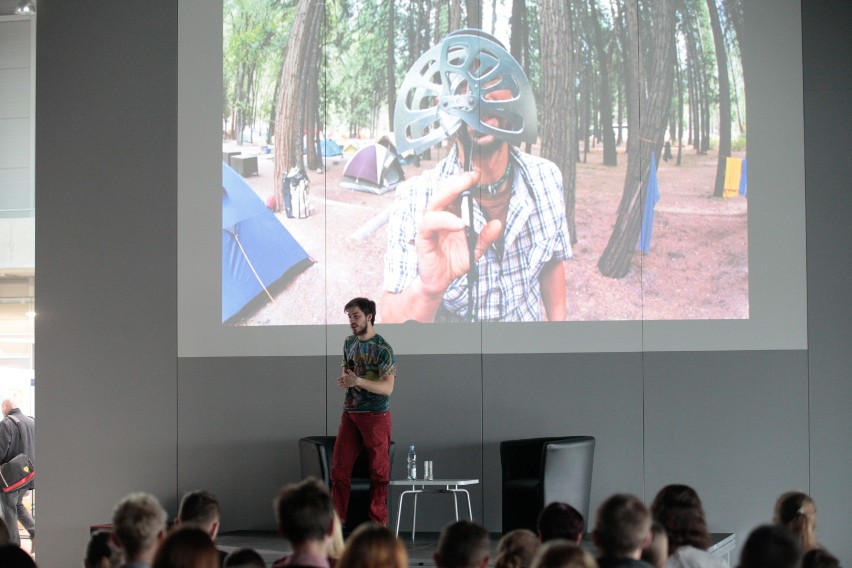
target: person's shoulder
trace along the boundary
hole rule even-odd
[[[515,160],[519,165],[523,175],[534,194],[541,189],[549,190],[551,186],[562,183],[562,175],[561,171],[557,165],[548,159],[515,150],[514,155]]]

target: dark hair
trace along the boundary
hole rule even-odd
[[[494,564],[495,568],[529,568],[535,555],[541,544],[537,536],[531,531],[527,529],[515,529],[505,534],[498,543],[497,553],[497,557]]]
[[[152,564],[151,568],[220,568],[220,559],[218,551],[208,533],[199,527],[193,526],[179,526],[168,534],[159,545]]]
[[[328,490],[324,484],[314,477],[309,477],[298,483],[285,485],[279,492],[274,502],[277,526],[282,535],[293,544],[297,545],[310,541],[322,540],[331,531],[334,515],[334,509],[331,497]]]
[[[184,495],[179,506],[178,518],[181,523],[193,522],[202,525],[207,525],[220,520],[220,508],[219,503],[215,496],[208,491],[202,490],[195,490]]]
[[[840,568],[840,564],[839,559],[834,556],[824,549],[816,548],[809,551],[803,556],[801,566],[803,568]]]
[[[560,538],[576,542],[584,535],[585,523],[581,514],[569,504],[562,502],[552,502],[545,507],[538,516],[537,527],[542,543],[553,539]]]
[[[376,307],[375,302],[363,297],[356,297],[349,301],[344,307],[344,311],[347,311],[354,307],[358,308],[369,318],[372,325],[375,325]]]
[[[692,487],[680,484],[672,484],[666,486],[659,491],[651,506],[652,516],[665,528],[668,538],[669,550],[672,554],[677,548],[687,545],[704,550],[708,548],[710,540],[703,509],[700,498]]]
[[[4,568],[36,568],[36,563],[30,555],[16,544],[9,543],[9,544],[0,545],[0,565]]]
[[[108,543],[112,537],[111,531],[106,530],[97,530],[91,534],[86,550],[84,561],[85,568],[99,568],[102,559],[113,560],[113,550]]]
[[[646,506],[636,497],[629,494],[622,493],[612,495],[601,504],[597,511],[596,522],[594,534],[596,544],[602,555],[625,556],[640,548],[649,534],[651,522],[651,516]]]
[[[540,549],[533,562],[533,568],[597,568],[597,563],[590,553],[586,551],[575,542],[568,541],[563,539],[555,539],[544,544]]]
[[[439,538],[436,551],[436,562],[440,568],[474,568],[482,563],[489,555],[490,542],[488,533],[483,527],[471,521],[461,520],[446,526],[442,531]]]
[[[798,566],[801,555],[801,550],[798,544],[788,530],[781,526],[775,525],[762,525],[752,531],[746,540],[741,553],[739,568],[794,568]]]
[[[342,556],[336,563],[336,568],[408,568],[408,557],[405,547],[390,528],[381,525],[364,523],[354,531],[347,542]]]
[[[266,563],[258,552],[251,548],[238,548],[229,553],[225,558],[222,564],[223,568],[266,568]]]

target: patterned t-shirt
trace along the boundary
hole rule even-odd
[[[347,337],[344,343],[342,367],[348,367],[356,375],[367,380],[377,381],[383,376],[397,373],[392,347],[378,334],[365,341],[361,341],[354,335]],[[344,410],[351,412],[379,412],[388,410],[389,396],[381,395],[359,387],[349,387],[346,392],[344,403]]]

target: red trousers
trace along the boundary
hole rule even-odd
[[[367,450],[368,456],[370,482],[370,509],[368,513],[370,520],[378,524],[387,525],[388,520],[387,503],[388,485],[390,473],[389,450],[391,427],[391,416],[389,412],[375,413],[366,413],[343,412],[334,448],[331,473],[333,503],[340,518],[345,524],[350,494],[353,464],[363,448]]]

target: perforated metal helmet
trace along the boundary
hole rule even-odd
[[[479,30],[465,29],[453,32],[422,55],[414,64],[404,78],[396,103],[394,118],[394,128],[397,148],[400,154],[420,153],[454,134],[463,123],[483,134],[489,134],[510,144],[533,143],[537,137],[537,113],[535,99],[529,81],[518,63],[496,38]],[[488,95],[496,91],[507,91],[512,95],[506,100],[489,100]],[[483,123],[483,118],[499,117],[500,126],[494,126]]]

